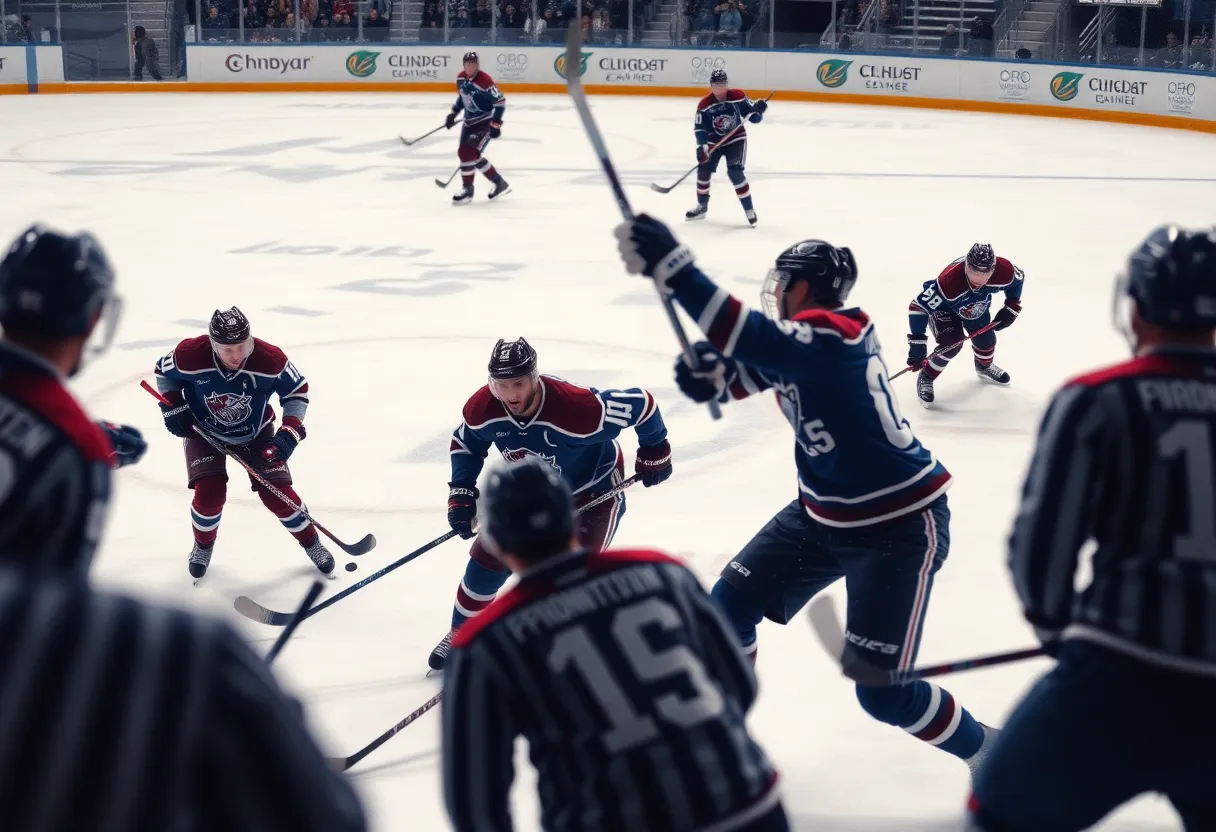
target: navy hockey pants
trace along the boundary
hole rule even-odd
[[[1142,793],[1158,792],[1167,796],[1178,811],[1188,832],[1212,832],[1216,825],[1216,680],[1164,669],[1087,642],[1069,641],[1063,645],[1057,666],[1038,682],[1013,712],[978,775],[970,805],[973,828],[987,832],[1078,832],[1091,827],[1116,807]]]
[[[751,208],[750,191],[744,170],[747,151],[747,139],[744,137],[712,152],[707,161],[699,163],[697,171],[697,194],[699,203],[708,203],[711,177],[718,167],[721,160],[726,159],[728,175],[740,200],[747,200],[744,207]]]
[[[964,338],[977,332],[991,322],[990,312],[986,310],[980,317],[973,319],[965,319],[949,311],[936,311],[930,317],[930,324],[936,343],[940,347],[950,344],[956,345],[930,358],[926,371],[931,378],[935,378],[943,372],[949,362],[961,352]],[[971,344],[976,366],[990,366],[994,359],[997,337],[996,330],[989,330],[971,339]]]

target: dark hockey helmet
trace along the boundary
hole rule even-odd
[[[237,307],[233,306],[228,310],[214,310],[209,326],[209,335],[214,344],[225,345],[232,345],[245,343],[251,337],[251,326],[249,320]]]
[[[480,64],[479,56],[476,51],[470,51],[465,53],[462,59],[462,64],[467,63],[475,63]]]
[[[23,333],[49,339],[90,336],[81,360],[103,353],[112,341],[121,311],[121,302],[115,293],[114,271],[99,243],[89,234],[66,235],[36,224],[26,230],[12,243],[0,264],[0,326],[13,333]]]
[[[970,249],[965,259],[966,266],[977,273],[988,274],[995,270],[996,258],[993,247],[989,244],[983,243],[976,243]]]
[[[709,81],[711,85],[722,84],[728,84],[728,77],[727,72],[723,69],[716,69],[711,72]]]
[[[1124,298],[1134,303],[1141,317],[1149,323],[1176,331],[1201,332],[1216,329],[1216,229],[1189,231],[1173,225],[1156,228],[1129,257],[1125,273],[1119,281],[1116,293],[1117,307]],[[1130,339],[1130,314],[1117,315],[1117,325]]]
[[[833,309],[843,305],[857,279],[857,269],[851,250],[845,247],[836,247],[822,240],[806,240],[789,247],[777,257],[775,266],[767,275],[761,290],[761,295],[765,313],[772,319],[784,319],[790,317],[786,304],[786,291],[794,282],[803,281],[809,285],[808,301],[811,306]]]
[[[537,456],[528,456],[521,460],[508,464],[491,472],[483,492],[482,530],[492,550],[499,554],[509,553],[527,560],[538,560],[566,551],[574,534],[573,498],[569,489],[556,469]]]
[[[530,375],[535,376],[537,372],[537,353],[523,337],[513,341],[499,339],[494,346],[488,365],[489,378],[499,380],[512,379]]]

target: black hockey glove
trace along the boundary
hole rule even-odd
[[[290,424],[285,422],[276,432],[272,439],[262,450],[262,455],[265,462],[270,464],[287,462],[300,442],[306,437],[306,431],[303,425],[294,419]]]
[[[921,334],[920,336],[909,334],[908,338],[909,348],[907,366],[920,370],[925,361],[928,353],[927,342],[927,336]]]
[[[454,110],[449,112],[445,120],[445,128],[449,130],[455,126],[457,118],[457,111]]]
[[[1006,300],[1005,304],[997,313],[994,317],[994,330],[999,331],[1005,329],[1013,324],[1021,310],[1021,305],[1019,300]]]
[[[708,163],[710,156],[710,146],[707,144],[702,144],[697,147],[696,153],[696,157],[699,164],[703,164]]]
[[[490,125],[489,136],[492,139],[497,139],[501,137],[501,123],[492,121]]]
[[[463,539],[469,539],[475,536],[473,525],[476,515],[476,501],[479,496],[479,492],[476,486],[470,487],[450,485],[448,504],[447,517],[450,527]]]
[[[147,444],[139,430],[131,426],[104,421],[99,422],[99,426],[108,437],[112,447],[111,462],[114,469],[139,462],[147,451]]]
[[[753,112],[763,115],[766,111],[769,103],[765,100],[761,99],[754,102],[753,105]]]
[[[189,407],[180,393],[165,396],[171,401],[170,405],[159,404],[166,429],[175,436],[185,438],[191,435],[195,421]]]
[[[618,247],[627,272],[631,274],[643,274],[654,279],[662,291],[669,292],[668,282],[693,264],[693,256],[688,248],[680,244],[665,224],[646,214],[640,214],[633,220],[619,224],[613,232],[618,240]]]
[[[726,388],[725,373],[725,366],[720,353],[706,341],[695,343],[694,350],[700,362],[700,369],[695,370],[691,368],[683,354],[677,358],[675,364],[675,380],[680,391],[695,402],[704,403],[721,397]]]
[[[651,447],[639,447],[635,459],[635,473],[639,476],[643,486],[648,488],[660,484],[669,478],[673,472],[671,446],[666,440],[659,445]]]

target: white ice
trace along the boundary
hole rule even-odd
[[[769,396],[730,406],[719,424],[681,399],[670,380],[674,342],[648,285],[620,269],[610,229],[620,218],[575,116],[563,97],[511,96],[504,132],[488,153],[515,191],[494,205],[481,178],[475,204],[458,209],[433,182],[456,167],[454,136],[443,133],[407,151],[396,136],[420,134],[440,122],[452,95],[165,95],[0,98],[0,238],[9,239],[34,220],[97,233],[117,265],[127,306],[118,345],[76,385],[94,414],[141,427],[153,446],[141,465],[117,473],[118,497],[95,573],[100,584],[223,613],[263,652],[276,632],[237,617],[230,604],[239,593],[286,611],[299,602],[312,570],[302,553],[235,475],[210,575],[194,588],[185,569],[191,538],[183,456],[138,382],[177,340],[199,333],[213,308],[238,304],[252,317],[256,334],[284,347],[312,383],[307,438],[292,461],[299,491],[322,521],[351,539],[372,530],[381,545],[328,590],[336,591],[445,531],[447,439],[497,337],[524,335],[539,349],[543,369],[588,384],[650,387],[661,402],[675,450],[676,475],[659,489],[631,491],[617,544],[652,545],[685,555],[709,587],[722,563],[795,494],[789,430]],[[852,297],[876,319],[892,368],[905,358],[906,304],[919,285],[978,240],[990,241],[1027,274],[1024,314],[1000,339],[997,360],[1014,378],[1009,389],[980,386],[965,351],[939,382],[939,405],[930,413],[917,406],[911,375],[896,382],[906,417],[955,475],[951,554],[937,580],[919,658],[932,662],[1031,644],[1004,567],[1004,542],[1039,414],[1053,388],[1070,375],[1127,354],[1108,322],[1112,280],[1130,246],[1159,222],[1211,223],[1216,161],[1210,136],[1110,124],[782,102],[779,95],[764,123],[751,129],[748,174],[761,224],[749,229],[722,170],[715,180],[709,220],[685,226],[694,183],[662,197],[645,184],[673,180],[692,163],[691,99],[598,98],[592,102],[634,204],[671,222],[708,272],[749,302],[777,252],[808,236],[853,247],[862,275]],[[935,832],[959,827],[968,773],[960,762],[865,716],[800,619],[789,626],[762,625],[758,669],[763,689],[750,724],[782,772],[787,805],[798,830]],[[426,654],[446,630],[467,547],[452,541],[302,625],[276,666],[283,683],[303,699],[327,753],[349,755],[429,698],[440,683],[424,677]],[[431,712],[351,771],[378,831],[446,829],[439,786],[437,713]],[[1046,661],[960,675],[943,682],[977,717],[998,725]],[[1144,832],[1178,827],[1167,804],[1148,798],[1112,816],[1100,829]],[[519,828],[536,828],[532,774],[524,773],[514,798]]]

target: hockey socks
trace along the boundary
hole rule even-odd
[[[505,583],[510,573],[506,571],[496,572],[484,566],[470,557],[463,579],[458,588],[452,616],[452,630],[457,629],[469,619],[475,617],[493,601],[497,592]]]
[[[210,548],[216,540],[226,498],[226,481],[218,477],[206,477],[197,481],[193,486],[194,492],[191,505],[191,513],[192,529],[195,542],[198,546]]]
[[[743,169],[736,167],[728,167],[728,175],[735,188],[735,192],[744,210],[750,212],[754,210],[750,193],[750,187],[748,183]]]
[[[258,488],[257,492],[264,505],[277,517],[285,529],[305,548],[311,547],[318,542],[319,538],[316,530],[304,514],[291,508],[284,502],[264,488]],[[290,485],[277,486],[283,494],[298,505],[304,506],[303,501]]]
[[[867,713],[880,721],[900,727],[918,739],[964,760],[973,757],[983,745],[985,735],[982,725],[964,708],[959,705],[948,691],[924,680],[904,685],[880,686],[857,686],[858,700]]]

